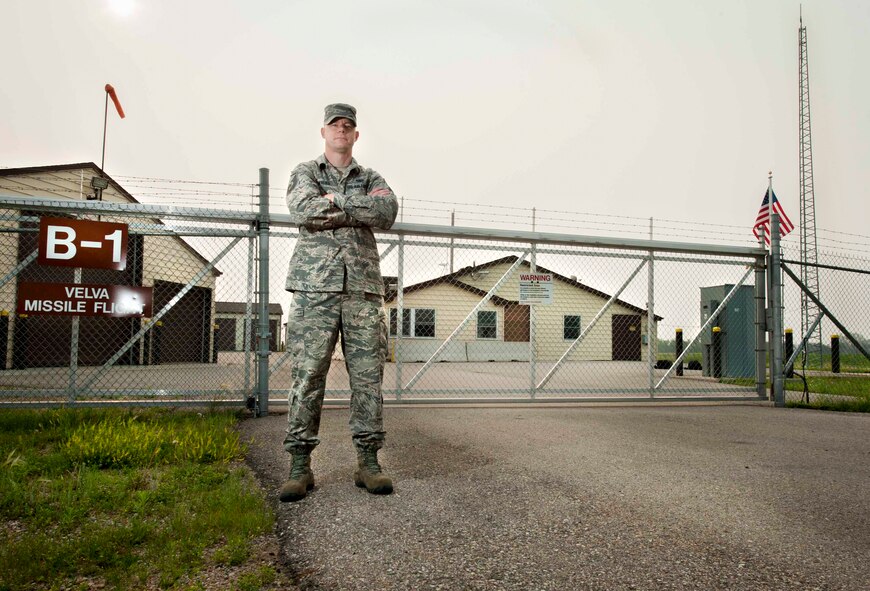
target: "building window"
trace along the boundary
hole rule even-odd
[[[581,323],[579,315],[565,315],[563,318],[563,340],[574,340],[578,338],[581,333]]]
[[[410,336],[411,316],[411,309],[403,309],[402,336]],[[397,333],[397,317],[398,311],[394,308],[390,309],[389,324],[389,334],[394,337]]]
[[[435,310],[433,309],[417,308],[419,309],[414,309],[414,324],[413,333],[415,337],[435,338]]]
[[[435,310],[426,308],[404,308],[402,318],[402,336],[406,337],[435,338]],[[390,308],[389,332],[391,336],[396,336],[398,328],[397,323],[398,313],[396,308]]]
[[[497,311],[478,311],[477,318],[477,339],[497,339]]]
[[[402,326],[402,336],[411,336],[412,314],[412,309],[403,309]]]

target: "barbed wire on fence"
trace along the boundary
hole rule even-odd
[[[399,221],[413,223],[530,230],[546,232],[642,238],[650,238],[650,218],[646,217],[531,207],[507,207],[502,204],[472,203],[446,199],[440,201],[401,197]],[[252,212],[259,208],[259,185],[253,183],[122,175],[115,175],[114,179],[140,202],[181,207],[204,207],[218,209],[245,209]],[[754,242],[748,227],[668,218],[652,218],[653,238],[676,241],[687,240],[717,244],[730,243],[748,244]],[[866,260],[870,251],[870,236],[825,229],[817,229],[818,249],[836,256],[852,257],[859,261]],[[66,195],[77,195],[90,189],[84,181],[82,187],[72,187],[58,184],[58,178],[51,175],[34,175],[28,179],[51,184],[51,192]],[[278,186],[269,188],[270,211],[281,213],[286,211],[285,187]],[[33,191],[33,185],[9,186],[10,190]],[[782,241],[787,249],[797,238],[797,232]]]

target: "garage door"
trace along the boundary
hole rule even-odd
[[[217,318],[215,321],[218,327],[216,334],[217,344],[218,351],[236,351],[236,318]]]
[[[208,363],[211,359],[210,340],[212,289],[200,287],[194,287],[183,296],[161,319],[162,325],[157,333],[159,342],[155,347],[158,363],[189,362]],[[153,299],[155,312],[161,310],[183,289],[184,285],[177,283],[162,281],[155,281]]]

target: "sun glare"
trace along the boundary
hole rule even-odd
[[[108,0],[109,6],[113,13],[122,18],[128,18],[134,13],[136,6],[135,0]]]

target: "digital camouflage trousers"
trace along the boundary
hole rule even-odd
[[[292,353],[292,382],[288,397],[289,406],[287,435],[284,441],[284,448],[291,453],[310,453],[320,442],[318,435],[327,376],[336,342],[340,336],[351,389],[350,412],[350,430],[357,450],[380,449],[384,442],[382,382],[387,350],[387,332],[382,300],[380,296],[369,294],[295,292],[288,325],[287,343]]]

